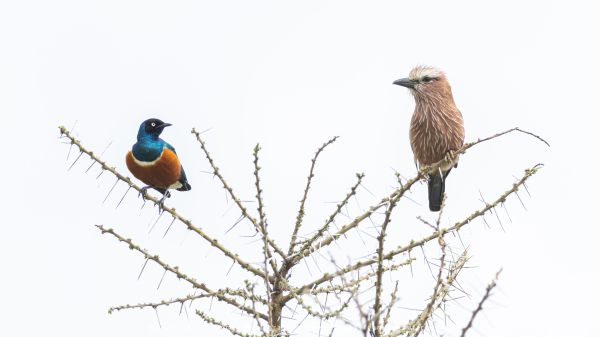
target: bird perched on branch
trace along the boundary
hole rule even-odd
[[[158,119],[153,118],[145,121],[140,125],[137,136],[137,141],[126,155],[126,163],[128,168],[133,175],[147,185],[141,189],[140,193],[144,199],[148,189],[152,188],[158,191],[163,195],[159,202],[161,208],[166,197],[170,197],[169,189],[176,189],[180,191],[190,191],[192,186],[188,183],[185,172],[179,160],[174,147],[160,138],[159,137],[165,127],[172,126]]]
[[[409,77],[397,80],[392,83],[409,89],[416,103],[410,126],[409,137],[417,166],[429,166],[444,161],[439,168],[428,173],[428,187],[429,207],[431,211],[440,211],[445,188],[445,181],[452,168],[457,166],[458,156],[452,153],[461,148],[464,142],[464,127],[462,115],[455,104],[450,86],[444,73],[436,68],[424,66],[417,66],[409,72]]]

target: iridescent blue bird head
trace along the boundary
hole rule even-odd
[[[156,140],[162,132],[164,128],[172,125],[173,124],[163,122],[160,119],[152,118],[145,121],[140,125],[137,136],[138,141],[145,139],[149,139]]]

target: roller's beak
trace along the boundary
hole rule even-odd
[[[415,81],[411,80],[408,78],[401,78],[403,79],[399,79],[393,82],[393,84],[402,86],[406,87],[410,89],[413,89],[417,83]]]

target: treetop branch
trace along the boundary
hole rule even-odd
[[[331,139],[323,144],[316,152],[312,159],[308,177],[307,176],[307,181],[306,186],[304,190],[303,196],[300,203],[300,207],[297,215],[295,224],[288,251],[288,256],[292,255],[295,247],[298,233],[303,221],[305,213],[305,205],[307,198],[311,185],[312,179],[314,176],[314,171],[317,159],[321,152],[328,146],[335,142],[339,138],[340,137],[336,136]]]
[[[232,252],[216,240],[208,235],[202,230],[194,225],[192,222],[181,215],[173,208],[163,205],[163,211],[170,214],[184,224],[186,227],[199,235],[213,246],[222,252],[223,254],[237,263],[244,269],[260,277],[264,278],[264,273],[260,270],[254,267],[240,258],[239,255]],[[130,187],[141,193],[141,189],[138,185],[134,184],[130,178],[125,176],[118,172],[115,168],[110,166],[98,157],[91,151],[86,149],[64,126],[60,126],[59,128],[61,135],[68,138],[73,145],[77,146],[81,154],[85,153],[92,160],[101,165],[101,169],[112,173],[117,179],[126,183]],[[146,195],[146,199],[149,200],[158,205],[158,199],[153,197],[150,195]]]
[[[195,280],[195,279],[181,272],[177,266],[172,266],[161,260],[158,255],[152,255],[142,248],[134,243],[131,239],[127,239],[117,233],[111,228],[106,228],[100,224],[95,226],[104,234],[109,234],[115,237],[121,242],[127,244],[130,249],[137,251],[143,255],[147,260],[151,260],[157,263],[164,269],[177,276],[177,278],[184,280],[190,284],[195,288],[202,290],[211,296],[231,305],[250,314],[254,314],[253,309],[245,306],[219,292],[211,290],[208,286]],[[261,318],[267,321],[268,317],[265,315],[261,313]]]
[[[306,319],[319,321],[319,336],[323,325],[323,334],[332,336],[337,324],[344,324],[357,329],[366,337],[369,333],[374,337],[419,336],[431,326],[435,327],[435,318],[449,301],[454,290],[462,291],[456,279],[468,260],[466,250],[459,256],[454,255],[450,245],[446,246],[447,233],[457,233],[460,240],[460,230],[478,218],[485,220],[485,215],[495,211],[513,194],[524,204],[518,194],[519,188],[527,189],[526,182],[544,166],[539,164],[529,167],[503,191],[498,191],[495,198],[467,211],[456,221],[441,225],[441,211],[435,223],[416,217],[429,226],[424,228],[430,232],[411,241],[408,237],[402,246],[397,238],[387,235],[389,226],[402,198],[408,198],[407,193],[420,181],[447,163],[445,159],[432,165],[420,167],[414,177],[406,179],[397,174],[398,184],[392,193],[388,192],[379,197],[368,207],[340,220],[366,175],[358,173],[354,182],[321,222],[312,226],[309,232],[305,225],[309,196],[314,190],[316,166],[322,152],[339,138],[335,136],[321,145],[313,155],[297,212],[292,215],[291,239],[284,251],[272,237],[275,227],[270,227],[263,189],[265,177],[261,175],[259,143],[253,149],[253,187],[257,203],[256,212],[239,198],[216,164],[199,132],[192,128],[192,132],[200,146],[199,155],[204,155],[208,161],[211,171],[241,214],[232,228],[242,221],[249,223],[259,237],[253,247],[261,250],[256,262],[250,263],[185,218],[173,208],[163,207],[173,218],[169,229],[176,219],[201,237],[229,259],[231,266],[238,265],[252,276],[240,280],[241,285],[231,288],[215,289],[184,273],[176,266],[149,252],[128,238],[123,237],[112,228],[96,225],[102,234],[108,234],[145,258],[143,270],[150,259],[163,269],[163,278],[169,273],[191,286],[193,294],[159,301],[116,306],[109,309],[109,313],[123,310],[148,308],[156,310],[177,303],[188,312],[193,300],[215,299],[245,318],[253,326],[247,330],[240,329],[240,322],[219,319],[208,311],[195,310],[199,318],[234,335],[244,337],[280,337],[293,335]],[[393,271],[409,265],[412,273],[412,249],[428,246],[437,241],[441,249],[440,265],[430,270],[435,283],[415,315],[399,322],[396,313],[399,299],[404,298],[402,287]],[[61,138],[79,152],[70,169],[82,158],[93,161],[87,171],[97,162],[101,167],[101,173],[108,171],[117,178],[108,195],[121,180],[129,186],[122,200],[131,188],[141,193],[141,188],[86,148],[65,128],[60,126]],[[368,250],[365,255],[356,250],[352,252],[346,265],[337,263],[333,251],[346,255],[340,244],[337,251],[330,243],[343,239],[348,232],[368,226],[369,221],[378,235],[367,233],[373,240],[363,241]],[[448,156],[463,154],[474,146],[511,133],[530,136],[550,147],[548,142],[534,133],[516,127],[466,144]],[[496,274],[460,336],[465,337],[496,284]],[[290,331],[282,324],[287,320],[298,320],[298,326]],[[330,256],[328,268],[322,270],[319,263],[327,252]],[[304,259],[310,276],[295,270]],[[319,272],[315,274],[310,270],[308,257],[312,258]],[[360,319],[350,320],[348,311],[358,314]],[[158,199],[148,195],[147,199],[158,205]],[[297,308],[305,318],[294,318]]]
[[[412,240],[407,246],[400,246],[393,250],[383,255],[383,260],[390,260],[402,253],[410,251],[415,248],[422,246],[431,241],[439,238],[440,234],[443,236],[448,233],[457,231],[475,219],[482,216],[487,212],[504,202],[509,195],[516,193],[519,187],[523,186],[528,179],[536,173],[542,166],[540,163],[530,168],[525,170],[525,174],[509,189],[503,193],[494,201],[490,204],[486,205],[452,226],[445,228],[439,230],[430,235],[419,240]],[[378,262],[378,258],[371,258],[362,260],[354,264],[350,264],[334,273],[326,273],[315,280],[297,288],[299,293],[308,291],[314,287],[346,273],[371,265]]]
[[[424,166],[420,168],[416,176],[410,179],[378,203],[372,206],[366,211],[347,224],[340,228],[339,231],[325,238],[311,247],[303,247],[293,258],[300,259],[304,256],[310,255],[319,249],[327,246],[349,231],[356,227],[375,212],[395,198],[401,198],[406,192],[410,190],[415,183],[422,179],[430,172],[439,170],[437,169],[446,163],[444,159],[430,166]],[[463,154],[469,149],[478,144],[503,136],[512,132],[519,132],[533,137],[541,141],[549,147],[549,143],[539,136],[531,132],[516,127],[511,129],[504,131],[482,139],[464,144],[462,148],[454,152],[453,155]],[[540,164],[535,166],[542,166]]]
[[[251,215],[238,197],[237,197],[232,188],[227,182],[224,177],[220,172],[208,150],[205,143],[200,136],[200,133],[194,128],[190,131],[196,138],[196,139],[200,144],[201,148],[207,159],[213,171],[213,174],[218,177],[222,184],[224,189],[228,192],[230,196],[241,211],[242,215],[252,223],[257,231],[258,232],[260,231],[259,224],[258,220]],[[269,238],[267,238],[270,246],[284,259],[286,258],[286,254],[281,250],[275,242]]]
[[[295,256],[297,258],[301,256],[300,252],[310,248],[313,243],[324,235],[328,230],[330,226],[338,215],[341,213],[343,208],[347,205],[349,201],[352,196],[356,195],[356,191],[358,187],[361,183],[365,175],[362,173],[357,173],[357,182],[352,186],[350,191],[340,203],[336,205],[336,208],[333,214],[330,215],[323,226],[317,230],[315,234],[304,242],[302,247]],[[298,261],[297,259],[294,261]]]
[[[473,311],[470,319],[467,325],[463,328],[461,333],[461,337],[465,337],[467,332],[472,326],[475,319],[479,312],[483,309],[483,305],[486,300],[490,297],[492,290],[496,287],[499,276],[503,269],[500,269],[496,274],[494,278],[488,285],[486,288],[486,292],[478,304],[477,308]]]

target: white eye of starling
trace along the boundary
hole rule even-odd
[[[151,125],[153,127],[157,126],[156,125],[156,123],[152,122]]]

